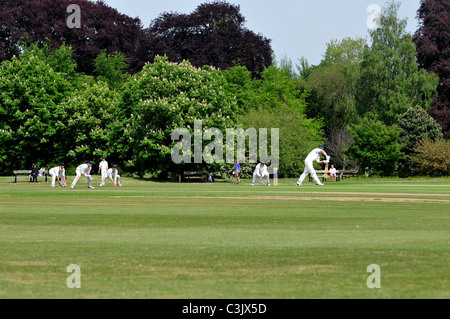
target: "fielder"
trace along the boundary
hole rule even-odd
[[[74,180],[71,185],[71,188],[74,188],[78,181],[81,176],[82,175],[83,175],[87,178],[88,182],[87,187],[90,188],[94,188],[91,184],[93,177],[90,173],[92,168],[92,163],[93,162],[89,161],[85,164],[83,164],[77,167],[76,172],[76,176]]]
[[[315,180],[316,184],[317,185],[321,186],[325,185],[321,183],[314,169],[313,165],[313,161],[317,161],[319,163],[325,163],[325,164],[329,163],[330,158],[324,150],[325,149],[321,146],[322,147],[316,148],[309,153],[305,160],[305,166],[304,171],[299,178],[299,179],[296,184],[297,186],[301,186],[302,182],[309,173],[314,180]],[[322,161],[320,161],[320,154],[322,154],[326,156],[326,160]]]
[[[99,167],[98,173],[99,175],[101,171],[101,181],[100,186],[104,186],[105,185],[105,181],[108,176],[108,163],[105,158],[106,157],[102,157],[102,161],[100,162]]]
[[[267,172],[267,167],[265,164],[265,162],[258,163],[253,174],[253,178],[251,186],[255,186],[254,185],[256,177],[258,175],[261,181],[264,177],[265,180],[266,178],[267,186],[270,186],[269,175],[268,170]]]
[[[60,163],[60,165],[56,167],[51,168],[49,171],[50,176],[52,176],[51,187],[54,188],[55,188],[55,181],[57,180],[59,184],[60,187],[66,187],[67,185],[67,181],[65,176],[65,172],[64,163]],[[63,183],[61,182],[62,180],[63,182]]]
[[[118,171],[115,164],[114,166],[113,164],[112,168],[108,169],[107,174],[108,177],[116,188],[117,184],[118,186],[122,186],[120,182],[120,175],[118,175]]]

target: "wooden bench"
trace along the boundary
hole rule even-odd
[[[336,181],[338,181],[342,178],[353,177],[358,177],[358,170],[337,170],[336,175]]]
[[[336,181],[338,181],[341,179],[349,177],[357,177],[358,175],[358,170],[336,170]],[[325,175],[324,177],[325,170],[316,170],[316,173],[319,178],[322,178],[322,181],[325,181]],[[312,182],[312,178],[310,174],[309,177],[309,182]],[[329,172],[327,178],[330,177]]]
[[[31,170],[14,170],[13,173],[15,180],[14,182],[17,183],[17,179],[20,178],[31,178]],[[48,170],[45,170],[45,176],[39,176],[38,174],[38,178],[41,177],[45,177],[45,182],[47,182],[47,180]]]
[[[189,182],[192,180],[202,180],[203,182],[207,182],[208,173],[203,171],[184,171],[183,174],[183,181]]]

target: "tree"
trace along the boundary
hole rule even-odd
[[[366,45],[366,40],[362,38],[358,38],[354,39],[347,37],[340,41],[334,40],[327,44],[327,48],[322,60],[322,65],[333,65],[348,66],[354,64],[358,64],[362,61],[365,47]]]
[[[57,127],[63,124],[58,116],[58,105],[73,91],[73,86],[67,78],[67,74],[56,72],[49,63],[40,58],[41,53],[37,53],[33,50],[29,50],[18,57],[14,57],[9,61],[5,61],[0,64],[0,147],[0,171],[4,172],[18,167],[28,167],[31,163],[48,161],[54,150],[54,144],[58,137]],[[62,54],[55,52],[54,57],[60,56]],[[54,60],[50,56],[47,60]]]
[[[181,171],[187,167],[194,167],[187,164],[177,164],[172,161],[172,147],[176,144],[171,138],[173,132],[177,129],[188,129],[193,139],[196,120],[202,120],[202,130],[194,133],[203,135],[208,129],[217,128],[225,132],[225,128],[233,126],[236,109],[236,102],[225,90],[227,83],[219,71],[209,67],[201,69],[193,67],[188,60],[178,63],[169,62],[167,57],[157,57],[154,62],[145,66],[142,71],[130,79],[123,90],[122,101],[117,117],[122,120],[112,127],[114,146],[125,169],[142,175],[146,172],[156,172],[160,171],[169,172]],[[211,167],[203,162],[201,168],[214,170],[218,164],[214,162]]]
[[[354,141],[346,128],[339,128],[331,130],[326,141],[325,142],[324,147],[331,158],[331,164],[340,169],[356,168],[357,166],[355,162],[344,152]]]
[[[424,139],[429,139],[433,141],[443,137],[441,126],[422,108],[417,106],[410,109],[399,117],[398,122],[398,127],[402,130],[399,141],[403,145],[402,150],[406,156],[399,161],[399,175],[404,176],[410,176],[413,171],[415,170],[414,163],[411,159],[416,149],[418,142]]]
[[[400,134],[400,129],[395,126],[387,126],[381,121],[364,118],[360,124],[354,124],[349,126],[348,130],[355,142],[349,146],[345,153],[351,156],[354,161],[363,169],[368,168],[370,174],[385,176],[391,176],[396,172],[398,160],[402,158],[401,146],[398,142]]]
[[[48,39],[57,49],[64,43],[73,48],[78,71],[93,75],[93,61],[104,48],[109,52],[122,52],[129,60],[129,72],[136,72],[141,69],[148,58],[148,41],[139,19],[129,17],[108,6],[102,1],[93,2],[85,0],[0,0],[0,20],[2,24],[0,28],[0,61],[11,59],[13,55],[21,54],[16,44],[24,37],[28,37],[33,42],[43,43]],[[69,28],[66,21],[69,16],[66,9],[72,4],[79,5],[81,12],[81,28]]]
[[[346,38],[340,41],[334,40],[327,44],[327,48],[322,61],[320,65],[311,71],[304,86],[305,89],[310,91],[311,93],[307,100],[308,105],[307,110],[308,117],[313,118],[321,118],[325,123],[324,128],[327,135],[331,134],[332,131],[339,131],[344,128],[349,124],[355,122],[358,116],[355,105],[356,84],[359,79],[359,71],[365,44],[365,39],[356,39]]]
[[[321,66],[314,70],[309,77],[306,83],[305,88],[311,92],[310,96],[307,99],[308,105],[306,111],[309,118],[318,118],[323,119],[325,132],[328,134],[333,130],[345,127],[350,123],[354,123],[357,116],[354,103],[354,97],[347,83],[347,79],[343,71],[342,67],[334,65],[329,66]]]
[[[418,53],[417,58],[419,67],[439,75],[439,84],[437,88],[438,95],[434,99],[430,109],[429,114],[441,125],[445,138],[450,139],[450,31],[449,27],[450,23],[450,0],[422,0],[418,11],[419,27],[414,36],[414,43],[416,44]]]
[[[121,53],[115,52],[111,54],[107,54],[106,50],[103,50],[101,54],[94,60],[94,70],[97,75],[98,73],[98,79],[104,81],[108,83],[109,87],[115,89],[119,89],[126,82],[127,76],[123,70],[127,67],[126,60],[125,56]]]
[[[282,70],[287,74],[289,78],[297,78],[297,75],[294,69],[294,67],[291,59],[289,59],[286,55],[282,57],[278,63],[278,68]]]
[[[157,55],[167,55],[170,61],[177,62],[188,60],[196,67],[201,67],[205,65],[209,65],[222,69],[226,69],[236,65],[246,66],[254,76],[261,72],[267,67],[271,65],[273,52],[270,45],[270,40],[260,34],[256,34],[244,27],[245,19],[240,12],[240,7],[221,1],[215,1],[210,3],[201,4],[191,14],[169,13],[165,12],[152,22],[148,30],[148,35],[151,39],[152,52]]]
[[[106,156],[110,158],[110,163],[115,162],[119,159],[117,153],[113,146],[112,133],[112,127],[120,120],[117,116],[120,99],[120,92],[110,89],[105,82],[92,83],[87,81],[78,86],[75,91],[60,103],[55,113],[58,121],[55,127],[57,137],[53,140],[54,144],[53,157],[63,159],[66,164],[78,165],[84,162],[88,159],[99,161],[102,156]]]
[[[428,139],[424,139],[418,143],[418,145],[411,159],[416,163],[416,172],[420,174],[434,176],[448,176],[450,173],[450,140],[439,139],[435,140]]]
[[[307,80],[309,80],[308,79],[310,75],[318,66],[312,65],[311,66],[305,57],[303,57],[298,59],[299,64],[296,64],[296,68],[297,68],[300,79]]]
[[[233,96],[235,96],[237,105],[236,112],[238,114],[244,114],[257,105],[257,96],[254,87],[254,82],[251,76],[251,72],[247,70],[246,66],[235,66],[222,71],[227,83],[226,91]]]
[[[400,20],[397,16],[399,3],[393,1],[383,10],[380,20],[381,26],[377,29],[369,31],[372,42],[372,47],[366,47],[361,65],[361,75],[359,83],[359,97],[357,108],[361,116],[370,113],[388,125],[395,124],[399,115],[407,111],[410,107],[418,105],[428,109],[435,94],[438,80],[435,75],[431,75],[421,68],[419,72],[416,60],[416,49],[410,34],[405,32],[406,20]]]
[[[258,132],[260,128],[267,128],[269,132],[271,128],[279,128],[279,170],[280,176],[289,177],[298,177],[304,167],[304,159],[312,148],[317,147],[323,143],[322,134],[322,123],[314,119],[307,119],[305,115],[306,102],[305,101],[305,95],[296,89],[295,82],[287,75],[285,71],[272,66],[265,70],[262,74],[262,80],[254,79],[252,85],[254,94],[248,94],[251,98],[254,106],[238,117],[238,123],[242,124],[244,129],[253,128]]]
[[[411,108],[399,117],[398,125],[402,132],[400,136],[399,142],[404,145],[402,150],[407,154],[412,154],[420,140],[427,139],[434,140],[443,138],[443,136],[441,128],[432,117],[429,116],[423,108],[417,106]]]

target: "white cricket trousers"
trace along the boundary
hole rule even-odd
[[[101,172],[101,185],[105,185],[105,181],[108,176],[108,174],[107,170],[102,169]]]
[[[75,187],[75,186],[80,178],[81,176],[82,175],[80,170],[76,170],[76,176],[71,185],[71,187]],[[90,187],[91,185],[91,183],[92,179],[87,177],[86,175],[86,177],[88,181],[87,187]]]
[[[315,180],[316,184],[321,184],[320,180],[319,179],[316,174],[315,170],[313,166],[313,163],[314,162],[305,160],[305,167],[303,172],[299,178],[298,183],[301,185],[303,181],[309,173],[314,180]]]
[[[262,180],[266,180],[267,181],[267,185],[271,184],[270,183],[269,180],[269,176],[268,174],[264,174],[263,176],[262,174]],[[252,184],[254,184],[257,177],[259,178],[259,177],[256,172],[254,172],[253,177]]]
[[[51,186],[51,187],[55,187],[56,177],[57,179],[57,174],[56,174],[50,170],[49,173],[52,177]]]

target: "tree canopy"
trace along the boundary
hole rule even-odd
[[[441,126],[445,137],[450,139],[450,27],[450,0],[422,0],[418,11],[419,27],[415,34],[414,39],[418,51],[417,59],[420,67],[439,76],[439,84],[437,88],[438,96],[434,99],[429,112],[433,117]]]
[[[361,65],[361,77],[359,83],[359,90],[357,107],[360,114],[370,113],[388,125],[395,124],[399,115],[405,112],[411,107],[418,105],[428,109],[436,93],[437,77],[429,74],[423,69],[419,71],[416,59],[416,49],[411,35],[405,32],[406,21],[398,18],[397,14],[400,3],[392,2],[383,9],[380,20],[381,26],[374,30],[369,31],[372,42],[371,47],[366,47]]]
[[[246,66],[255,76],[271,65],[273,52],[270,45],[270,40],[263,36],[247,29],[244,25],[245,19],[240,12],[240,6],[221,1],[201,4],[190,14],[184,14],[173,12],[165,12],[152,22],[147,32],[151,40],[152,49],[154,54],[168,56],[170,61],[177,62],[188,60],[196,67],[201,67],[206,64],[222,69],[226,69],[236,65]]]
[[[20,53],[20,48],[16,45],[23,37],[27,37],[32,42],[44,43],[47,38],[56,49],[65,43],[73,48],[78,71],[93,75],[93,61],[103,49],[109,52],[122,52],[129,60],[129,71],[134,73],[141,69],[144,64],[148,59],[148,40],[142,27],[141,21],[137,18],[132,18],[119,12],[100,1],[95,2],[84,0],[0,0],[0,20],[2,24],[0,28],[0,61],[7,60]],[[68,14],[67,9],[70,4],[75,4],[79,6],[81,11],[81,28],[69,28],[67,23]]]

